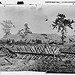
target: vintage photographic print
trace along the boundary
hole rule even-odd
[[[15,6],[17,5],[12,5],[0,6],[0,71],[33,71],[38,72],[55,73],[75,73],[75,6],[73,5],[60,5],[62,4],[56,5],[52,4],[50,5],[40,5],[42,6],[36,5],[27,5],[19,6],[21,5]]]

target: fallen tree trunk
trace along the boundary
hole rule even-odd
[[[6,54],[10,56],[8,57],[13,57],[11,58],[16,57],[17,57],[17,54],[8,48],[7,48],[3,46],[3,47],[0,48],[2,49],[6,49],[6,51],[7,49]]]
[[[29,55],[33,55],[44,56],[50,56],[54,57],[54,54],[50,54],[38,53],[31,53],[27,52],[29,53],[25,52],[14,52],[17,54],[21,54],[26,55],[24,54]],[[55,55],[55,57],[60,57],[65,55]]]
[[[60,53],[67,54],[71,54],[75,55],[75,53],[66,52],[62,52]]]

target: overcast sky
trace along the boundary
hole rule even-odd
[[[10,5],[12,6],[5,6],[7,7],[0,6],[0,22],[2,22],[4,20],[11,20],[15,26],[17,28],[13,28],[11,31],[11,33],[15,34],[17,33],[19,29],[23,28],[25,23],[28,23],[28,27],[29,26],[31,31],[34,33],[51,33],[49,34],[53,33],[57,33],[57,30],[51,30],[53,29],[49,26],[53,23],[51,22],[54,21],[58,13],[65,14],[67,18],[69,18],[75,20],[75,6],[69,5],[63,5],[65,6],[61,5],[44,5],[40,7],[39,6],[35,7],[36,6],[29,6],[31,7],[27,6],[14,6]],[[75,33],[74,31],[68,28],[67,27],[68,33],[68,35],[74,35]],[[0,38],[3,36],[4,32],[2,31],[2,27],[0,24]],[[46,18],[48,18],[48,21],[45,21]]]

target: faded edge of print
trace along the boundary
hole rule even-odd
[[[26,6],[22,7],[12,6],[0,7],[1,12],[0,13],[0,71],[33,71],[38,72],[55,73],[75,73],[75,6],[71,6],[71,7],[67,5],[47,5],[49,6],[44,5],[38,8],[33,6],[30,7]]]

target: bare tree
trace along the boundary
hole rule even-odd
[[[14,27],[15,27],[11,21],[12,20],[5,20],[0,24],[4,27],[2,28],[5,34],[5,36],[9,35],[10,33],[11,28]]]

